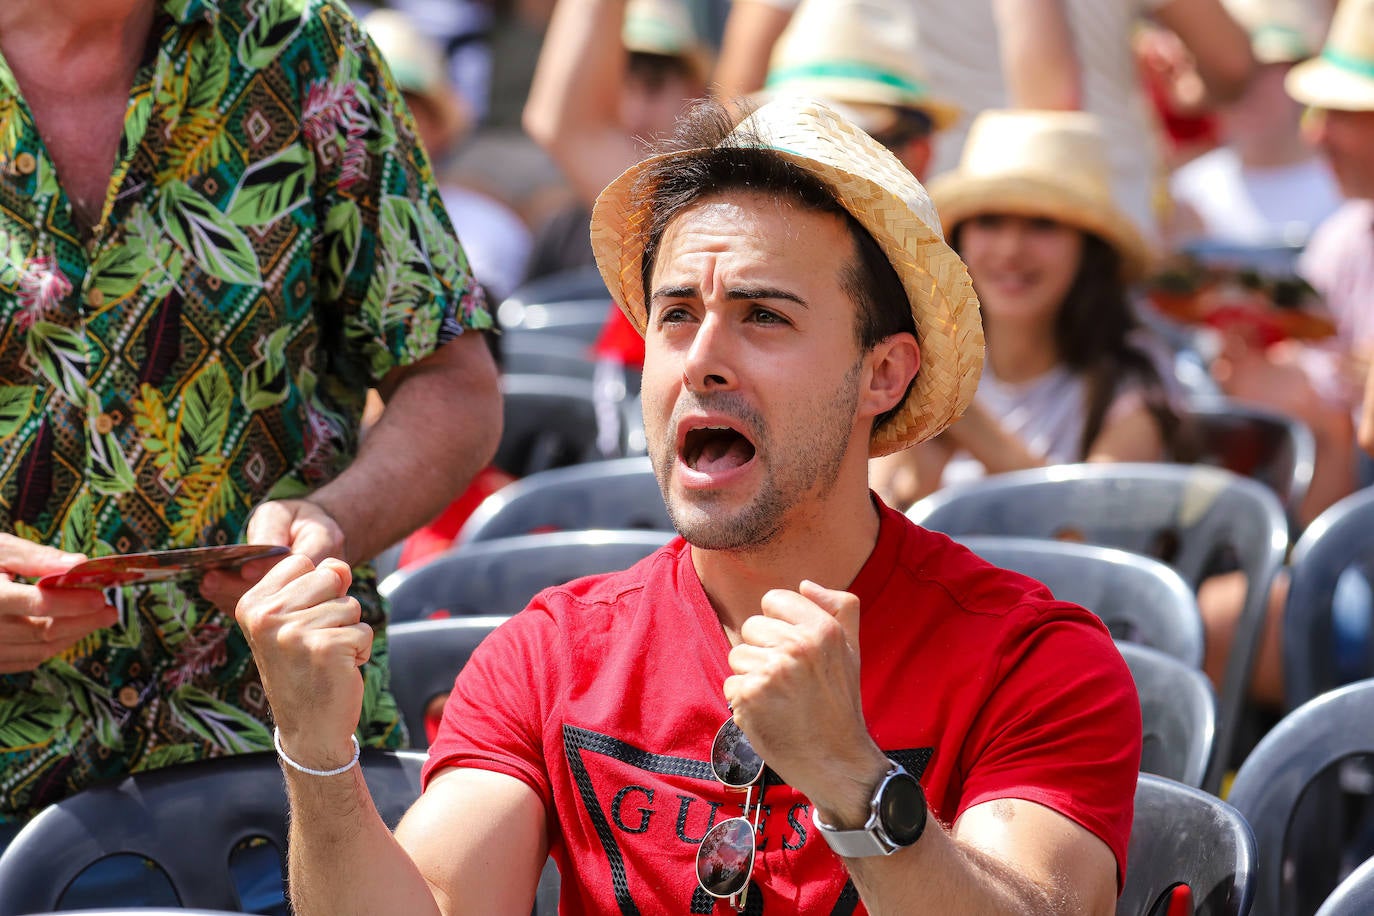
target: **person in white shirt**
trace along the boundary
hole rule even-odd
[[[1295,63],[1313,55],[1320,46],[1324,18],[1316,6],[1318,0],[1226,0],[1228,9],[1247,29],[1259,67],[1245,95],[1218,112],[1225,144],[1180,167],[1171,180],[1171,190],[1177,209],[1176,238],[1204,238],[1236,246],[1304,245],[1315,227],[1341,204],[1341,194],[1327,164],[1302,140],[1300,128],[1303,106],[1284,91],[1284,79]]]

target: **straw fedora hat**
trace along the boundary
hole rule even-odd
[[[972,123],[958,167],[930,181],[930,194],[949,233],[961,223],[980,214],[996,213],[1049,218],[1099,236],[1117,250],[1122,260],[1123,279],[1135,280],[1147,273],[1151,251],[1140,231],[1113,199],[1105,144],[1096,117],[1084,112],[1013,110],[991,110],[982,112]]]
[[[869,447],[871,456],[885,455],[934,436],[962,414],[977,389],[983,360],[983,336],[976,295],[964,264],[943,240],[937,214],[923,187],[895,157],[863,131],[816,100],[784,95],[755,110],[720,145],[720,149],[746,145],[741,136],[756,135],[775,154],[822,181],[872,236],[887,255],[908,295],[921,352],[921,365],[912,388],[896,413],[873,431]],[[643,161],[616,178],[599,196],[592,214],[591,239],[598,266],[612,296],[642,335],[647,321],[641,270],[651,191],[639,179],[651,164],[702,153],[697,150],[662,154]]]
[[[1304,60],[1317,52],[1321,45],[1324,20],[1315,7],[1316,0],[1224,0],[1224,6],[1232,16],[1249,34],[1255,58],[1262,64],[1289,63]]]
[[[1374,110],[1374,0],[1342,0],[1336,11],[1324,46],[1319,56],[1294,67],[1285,80],[1285,88],[1294,99],[1313,107],[1339,110],[1362,111]]]
[[[449,81],[442,53],[437,44],[419,30],[404,13],[388,9],[378,9],[363,17],[362,25],[377,47],[388,66],[399,89],[421,97],[430,105],[437,121],[441,141],[440,148],[426,151],[432,156],[438,157],[465,133],[469,125],[469,114]]]
[[[622,43],[628,51],[683,59],[691,68],[695,77],[704,85],[709,76],[711,65],[711,54],[697,36],[689,11],[681,0],[629,0],[626,6],[622,32]]]
[[[908,0],[804,0],[774,47],[761,100],[783,93],[823,99],[870,133],[885,131],[897,117],[894,108],[911,108],[927,114],[936,130],[947,128],[959,118],[960,108],[932,96],[927,76],[921,64],[914,5]]]

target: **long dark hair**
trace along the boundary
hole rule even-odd
[[[1054,340],[1059,359],[1072,372],[1086,380],[1085,416],[1078,458],[1085,461],[1094,442],[1100,434],[1109,410],[1123,386],[1132,381],[1140,386],[1146,408],[1159,426],[1167,458],[1176,458],[1180,445],[1180,417],[1171,405],[1164,383],[1151,357],[1131,340],[1132,336],[1142,327],[1129,299],[1127,286],[1121,279],[1121,259],[1116,249],[1094,233],[1083,232],[1084,242],[1078,271],[1055,319]],[[953,246],[959,248],[962,223],[951,235]]]

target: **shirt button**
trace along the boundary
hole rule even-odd
[[[139,693],[138,689],[131,685],[126,685],[118,692],[118,701],[124,706],[131,709],[138,705],[139,699]]]
[[[93,287],[87,292],[86,301],[93,308],[99,308],[104,304],[105,300],[103,292],[98,288]]]
[[[109,414],[102,413],[95,419],[94,427],[97,433],[101,435],[105,435],[111,432],[114,427],[114,422],[112,418]]]
[[[22,152],[15,158],[14,163],[15,168],[19,174],[26,175],[30,175],[35,171],[37,163],[35,157],[30,153],[26,152]]]

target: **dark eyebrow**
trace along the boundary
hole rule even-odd
[[[783,300],[793,302],[803,307],[808,307],[807,303],[796,294],[785,290],[770,288],[736,288],[727,291],[727,298],[731,300]],[[665,298],[680,299],[700,299],[698,290],[694,287],[686,286],[662,287],[651,294],[651,302]]]

